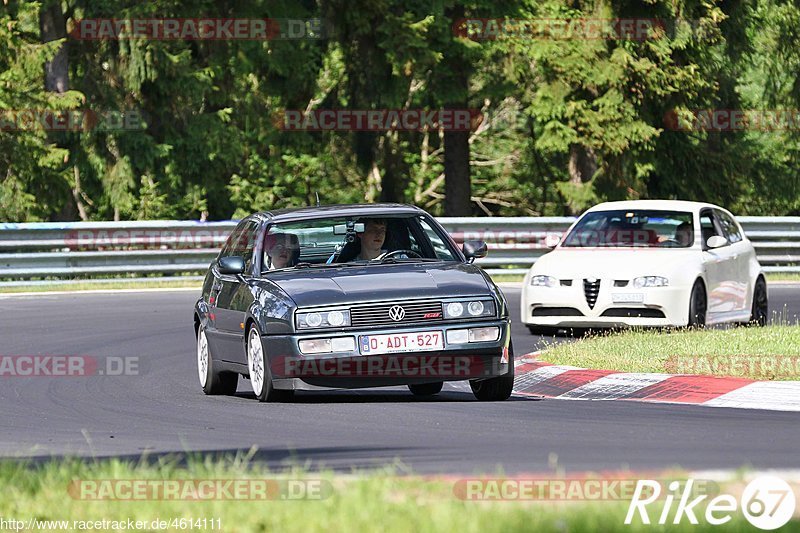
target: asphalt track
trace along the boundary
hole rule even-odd
[[[568,472],[625,468],[640,470],[680,466],[689,469],[754,468],[799,468],[800,414],[794,413],[625,402],[585,402],[516,398],[506,402],[480,403],[454,386],[429,401],[413,397],[404,388],[300,393],[292,404],[259,404],[248,390],[250,382],[240,379],[237,397],[204,397],[197,382],[191,314],[196,291],[107,294],[85,294],[0,297],[0,355],[78,354],[99,357],[139,357],[139,375],[75,377],[0,377],[0,456],[39,458],[68,455],[135,457],[187,452],[221,453],[257,449],[255,457],[275,467],[297,464],[341,470],[399,462],[417,473],[505,473],[546,472],[557,466]],[[792,322],[800,315],[800,285],[770,287],[771,309],[784,311]],[[517,354],[541,348],[543,341],[515,322],[513,334]],[[505,289],[516,320],[520,289]]]

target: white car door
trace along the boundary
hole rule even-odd
[[[750,276],[749,267],[751,256],[754,252],[751,246],[744,239],[740,227],[730,214],[721,210],[715,210],[715,214],[720,222],[725,236],[729,241],[733,257],[730,284],[731,289],[736,298],[736,309],[742,311],[750,310],[750,297],[748,293],[750,282]]]
[[[703,209],[700,214],[700,224],[703,254],[703,262],[706,272],[708,297],[707,322],[711,323],[725,320],[726,314],[739,311],[736,290],[732,285],[735,271],[735,251],[730,244],[711,249],[707,244],[709,238],[713,236],[725,236],[719,221],[711,209]]]

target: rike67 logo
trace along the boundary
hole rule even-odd
[[[633,524],[637,515],[642,524],[651,524],[650,511],[654,511],[652,519],[654,524],[665,525],[669,523],[677,525],[686,520],[695,525],[699,523],[698,516],[705,519],[706,524],[721,525],[731,521],[735,513],[741,512],[749,523],[762,530],[774,530],[786,524],[794,514],[796,503],[795,495],[788,483],[781,479],[773,476],[761,476],[750,482],[744,489],[739,501],[733,495],[725,494],[719,495],[707,501],[708,494],[703,494],[693,499],[693,480],[689,479],[683,485],[676,480],[668,484],[666,494],[662,496],[663,486],[656,480],[639,480],[626,515],[625,524]],[[659,515],[656,504],[653,509],[648,509],[649,505],[654,503],[663,497],[663,506]]]

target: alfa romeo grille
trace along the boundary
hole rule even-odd
[[[600,279],[584,279],[583,284],[584,292],[587,303],[591,310],[595,306],[599,292],[600,286]]]
[[[415,322],[428,323],[442,320],[442,304],[438,301],[387,303],[382,304],[358,306],[352,307],[350,311],[352,327],[357,327],[379,325],[406,324]],[[396,308],[393,313],[392,308],[398,306],[402,307],[403,313],[398,313]],[[401,316],[400,320],[395,320],[392,316],[396,317]]]

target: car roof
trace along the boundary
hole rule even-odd
[[[674,211],[697,212],[704,208],[710,208],[725,209],[711,203],[680,200],[630,200],[628,201],[619,201],[605,202],[594,206],[586,212],[591,211],[618,209],[622,210],[627,209],[633,210],[638,209],[667,210]]]
[[[257,214],[267,218],[272,222],[276,223],[330,217],[370,217],[426,214],[423,210],[415,206],[405,204],[389,203],[376,203],[374,204],[343,204],[280,209],[262,212]]]

